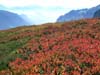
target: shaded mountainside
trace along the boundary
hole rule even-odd
[[[3,10],[0,10],[0,30],[7,29],[20,26],[25,25],[27,25],[30,24],[19,15],[14,13]]]
[[[98,6],[87,9],[73,10],[61,16],[57,19],[57,22],[62,22],[69,21],[82,19],[89,18],[93,18],[95,12],[100,9],[100,5],[98,5]]]
[[[94,14],[94,18],[100,18],[100,10],[97,10]]]
[[[83,20],[73,21],[69,22],[59,23],[49,23],[38,26],[28,26],[20,27],[12,29],[0,31],[0,75],[100,75],[100,19],[85,19]]]

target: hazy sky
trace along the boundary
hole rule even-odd
[[[0,9],[3,10],[7,10],[20,14],[24,14],[26,15],[34,21],[34,23],[40,24],[39,23],[51,22],[55,22],[57,18],[61,15],[62,15],[70,11],[71,10],[73,10],[85,8],[90,8],[96,6],[100,4],[100,0],[0,0]]]

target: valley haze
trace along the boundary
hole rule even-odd
[[[91,8],[96,6],[100,4],[100,0],[19,0],[21,1],[17,0],[0,0],[0,10],[4,10],[8,11],[13,12],[19,15],[26,15],[31,22],[31,24],[41,24],[49,22],[56,22],[56,20],[57,20],[59,16],[64,15],[66,13],[70,12],[72,10],[78,10],[86,8]]]

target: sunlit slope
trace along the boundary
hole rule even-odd
[[[74,21],[62,23],[50,23],[37,26],[32,26],[20,27],[8,30],[2,31],[0,31],[0,71],[1,69],[0,74],[3,75],[7,75],[5,74],[14,75],[99,75],[100,73],[100,62],[99,64],[100,58],[100,19],[83,19],[85,20]]]

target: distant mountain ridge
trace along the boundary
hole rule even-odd
[[[94,14],[94,16],[92,17],[96,18],[100,18],[100,10],[97,10]]]
[[[28,22],[19,15],[18,14],[7,11],[3,10],[0,10],[0,30],[7,29],[20,26],[24,25],[28,25],[30,23]]]
[[[69,12],[64,15],[60,16],[57,20],[57,22],[62,22],[69,21],[82,19],[87,18],[93,18],[94,13],[98,10],[100,9],[100,5],[98,5],[98,6],[90,8],[91,9],[83,9],[77,10],[73,10]]]

